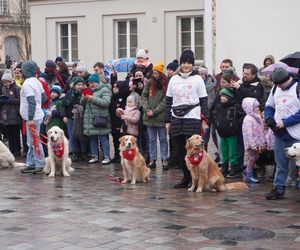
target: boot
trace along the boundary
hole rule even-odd
[[[148,167],[151,169],[155,169],[156,167],[156,162],[157,161],[153,160],[148,164]]]
[[[251,168],[250,170],[246,169],[245,174],[245,181],[248,183],[256,184],[260,181],[253,176],[253,171]]]
[[[228,173],[228,166],[229,168],[228,163],[222,163],[221,166],[221,172],[224,177],[226,177]]]
[[[189,184],[190,184],[190,180],[188,178],[184,177],[185,178],[181,179],[181,181],[175,184],[174,187],[175,188],[188,188]]]
[[[228,178],[232,178],[237,177],[242,175],[243,170],[240,166],[236,165],[232,165],[234,166],[231,166],[231,170],[229,172],[227,176]]]

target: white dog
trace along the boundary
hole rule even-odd
[[[19,167],[23,167],[27,164],[23,163],[20,163],[16,162],[14,157],[12,153],[10,151],[1,140],[0,142],[0,168],[4,168]]]
[[[300,143],[294,143],[292,146],[285,149],[286,155],[290,158],[295,160],[296,162],[296,164],[299,168],[300,166]]]
[[[69,148],[68,141],[64,134],[64,131],[57,126],[53,126],[47,133],[48,139],[48,149],[49,157],[46,158],[46,165],[44,168],[44,172],[50,177],[54,177],[57,171],[58,172],[62,172],[63,176],[70,176],[70,172],[74,170],[71,166],[72,161],[71,160],[68,156],[69,152]]]

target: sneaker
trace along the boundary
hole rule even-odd
[[[228,178],[232,178],[236,177],[241,176],[241,174],[243,171],[244,170],[238,167],[231,167],[231,168],[227,176]]]
[[[111,161],[109,157],[105,157],[102,161],[101,163],[104,164],[109,164]]]
[[[253,177],[249,177],[245,179],[245,181],[246,183],[255,184],[259,183],[259,180]]]
[[[223,176],[226,177],[228,173],[228,164],[224,163],[222,165],[221,163],[221,168],[220,169]]]
[[[42,173],[44,168],[42,167],[37,167],[39,168],[35,168],[32,172],[33,174],[37,174]]]
[[[21,173],[33,173],[33,170],[35,170],[35,167],[31,166],[26,166],[25,168],[21,169]]]
[[[71,158],[73,162],[78,162],[79,160],[79,154],[77,153],[73,153],[75,154],[72,154]]]
[[[162,160],[162,167],[163,171],[168,171],[169,170],[169,166],[167,160]]]
[[[275,188],[272,190],[265,196],[267,200],[271,200],[282,199],[284,198],[284,192],[280,192],[276,189],[278,188]]]
[[[155,169],[156,167],[156,163],[154,159],[153,161],[151,161],[148,165],[149,168],[151,169]]]
[[[97,156],[93,156],[88,162],[90,164],[97,163],[98,161],[98,157]]]

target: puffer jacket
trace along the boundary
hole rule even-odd
[[[149,81],[144,88],[142,95],[143,116],[143,124],[147,126],[151,126],[164,127],[165,125],[164,119],[165,103],[165,95],[162,89],[156,89],[155,92],[154,96],[149,96],[150,88],[150,81]],[[152,117],[148,117],[146,113],[150,110],[154,111],[153,112],[153,116]]]
[[[80,101],[80,104],[84,106],[85,107],[84,116],[84,135],[88,136],[97,135],[106,135],[110,133],[111,131],[111,125],[109,111],[109,107],[111,99],[111,91],[108,85],[101,83],[98,89],[96,89],[93,93],[93,97],[90,101],[86,101],[83,96]],[[109,121],[109,124],[107,128],[94,127],[93,124],[93,116],[98,116],[107,117]]]
[[[17,84],[13,83],[8,87],[10,88],[2,87],[2,97],[0,98],[0,102],[2,106],[1,111],[0,123],[6,125],[17,125],[22,123],[21,117],[19,113],[20,101],[20,89],[15,85]]]
[[[263,120],[260,114],[255,113],[253,110],[254,104],[258,101],[254,98],[252,98],[248,97],[243,100],[242,105],[243,108],[246,113],[246,115],[243,121],[242,129],[243,135],[244,147],[246,150],[249,149],[254,149],[258,147],[263,147],[264,149],[267,145],[266,144],[266,139],[264,131],[264,125]]]

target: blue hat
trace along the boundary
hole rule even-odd
[[[89,84],[90,82],[94,82],[99,84],[100,82],[99,75],[97,74],[91,74],[88,79]]]
[[[25,61],[22,65],[22,73],[25,79],[32,77],[35,77],[36,75],[37,66],[36,62],[35,62],[31,60],[27,60],[29,61]]]
[[[57,85],[53,85],[51,89],[51,92],[54,92],[58,94],[59,96],[61,93],[61,87]]]
[[[174,59],[176,60],[174,60],[170,63],[167,65],[167,69],[172,69],[170,70],[176,71],[177,67],[178,69],[179,63],[178,65],[178,60]]]

